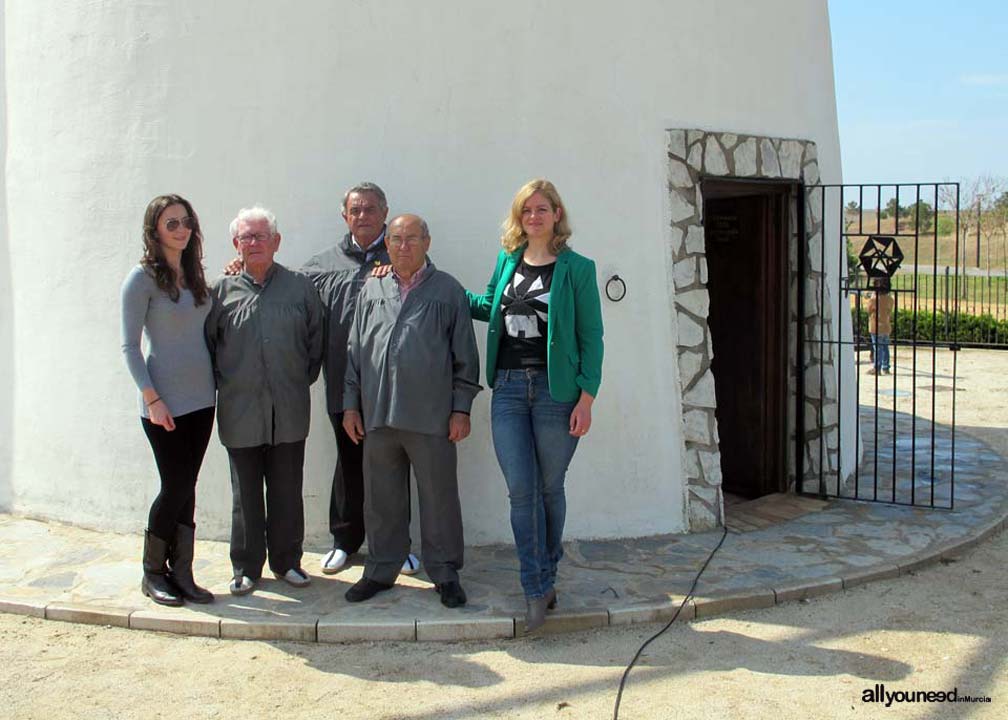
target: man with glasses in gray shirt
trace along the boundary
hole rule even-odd
[[[352,442],[363,444],[365,524],[370,555],[362,578],[345,593],[349,602],[362,602],[392,587],[409,550],[409,486],[411,466],[415,476],[419,499],[421,541],[425,568],[445,606],[455,608],[467,602],[458,577],[463,561],[463,531],[458,487],[456,445],[470,433],[469,411],[479,389],[478,353],[465,291],[452,276],[436,269],[426,256],[431,237],[426,223],[416,215],[401,215],[389,223],[387,243],[393,272],[367,282],[360,293],[349,338],[343,404],[343,427]]]
[[[388,203],[384,191],[376,183],[365,181],[354,185],[344,193],[340,210],[348,231],[336,245],[310,258],[301,269],[315,284],[326,312],[326,338],[323,367],[328,414],[334,431],[338,456],[332,480],[329,510],[329,527],[334,546],[321,558],[322,573],[333,574],[344,568],[350,556],[357,552],[364,540],[362,447],[353,443],[343,429],[343,384],[346,365],[347,342],[358,296],[364,283],[377,266],[389,266],[389,257],[385,242]],[[419,559],[409,552],[401,568],[402,573],[411,575],[419,572]],[[224,269],[227,274],[237,275],[243,269],[240,258]]]
[[[298,588],[311,582],[301,565],[304,525],[302,489],[305,441],[310,421],[310,385],[317,379],[323,359],[324,309],[314,285],[307,276],[289,270],[273,260],[281,240],[273,213],[261,207],[243,208],[230,226],[233,243],[243,259],[243,273],[218,279],[211,292],[213,304],[204,327],[217,381],[218,431],[230,459],[233,502],[230,554],[234,572],[230,593],[241,596],[254,590],[267,559],[275,576]]]

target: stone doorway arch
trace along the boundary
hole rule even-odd
[[[793,490],[797,482],[795,420],[799,370],[797,366],[798,276],[802,272],[806,299],[803,317],[806,338],[816,338],[820,327],[829,339],[834,332],[828,303],[821,308],[809,299],[817,298],[824,278],[819,262],[800,263],[799,248],[808,258],[819,252],[823,223],[818,198],[820,177],[815,143],[811,141],[689,129],[667,130],[668,192],[671,225],[670,246],[670,276],[677,333],[676,337],[683,426],[682,465],[685,475],[687,520],[690,531],[705,531],[724,524],[724,505],[714,377],[710,366],[716,347],[707,319],[710,306],[701,184],[704,179],[794,180],[799,189],[790,197],[788,232],[788,434],[788,489]],[[826,458],[832,472],[839,468],[836,384],[827,383],[822,397],[807,397],[814,405],[814,416],[825,416]],[[806,460],[814,459],[813,447],[819,448],[819,427],[803,430]],[[822,360],[836,374],[833,352]],[[808,203],[798,195],[807,187]],[[799,210],[804,207],[803,223],[799,223]],[[799,234],[804,234],[804,248],[799,242]],[[819,358],[806,358],[806,362],[818,362]]]

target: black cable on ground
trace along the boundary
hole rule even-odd
[[[724,527],[722,536],[717,544],[709,554],[696,576],[688,592],[670,620],[660,630],[645,641],[636,652],[623,674],[619,686],[614,708],[613,720],[618,720],[619,711],[622,695],[630,672],[648,645],[667,631],[675,621],[688,600],[692,597],[700,578],[716,553],[725,541],[727,534],[727,527]]]

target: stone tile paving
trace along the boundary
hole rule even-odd
[[[139,593],[141,539],[0,514],[0,609],[66,619],[215,636],[334,641],[393,639],[452,639],[509,637],[522,630],[523,597],[517,582],[517,563],[510,545],[469,548],[462,579],[470,600],[464,609],[446,610],[424,575],[400,578],[396,588],[360,605],[346,604],[342,593],[361,575],[359,562],[333,577],[317,574],[319,553],[306,553],[304,565],[314,577],[311,587],[297,590],[270,578],[252,595],[235,599],[225,590],[230,574],[226,542],[199,542],[196,576],[219,596],[216,604],[172,609],[155,606]],[[907,570],[1002,527],[1008,511],[1008,493],[1003,460],[980,442],[960,432],[956,438],[955,510],[947,510],[836,500],[815,512],[759,530],[738,534],[730,533],[696,588],[696,614],[704,616],[742,607],[753,607],[855,584],[866,577],[894,575],[900,567]],[[687,592],[700,566],[722,536],[720,531],[608,541],[573,541],[567,544],[559,580],[560,610],[547,625],[554,631],[667,618]],[[949,448],[952,439],[946,428],[935,427],[936,447]],[[683,618],[694,616],[691,604]]]

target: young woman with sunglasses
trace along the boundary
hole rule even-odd
[[[150,508],[144,546],[142,592],[158,604],[178,606],[185,602],[210,603],[214,595],[196,584],[193,577],[195,484],[211,433],[215,407],[215,382],[203,329],[211,304],[202,264],[202,237],[197,216],[189,202],[178,195],[161,195],[149,202],[144,218],[142,259],[128,274],[122,286],[122,348],[128,368],[140,392],[141,424],[153,451],[160,478],[160,491]],[[141,334],[146,339],[145,349],[141,349]]]

